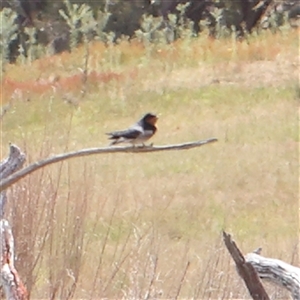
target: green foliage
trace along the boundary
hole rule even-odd
[[[215,20],[215,32],[216,32],[218,37],[226,35],[226,31],[227,31],[224,25],[225,25],[224,20],[225,22],[225,18],[224,14],[226,10],[223,8],[220,9],[216,8],[212,14]]]
[[[9,46],[12,41],[16,40],[18,36],[17,33],[18,27],[16,23],[17,13],[12,10],[8,8],[4,8],[0,13],[1,26],[0,39],[0,54],[2,58],[1,63],[1,69],[3,73],[4,71],[5,64],[9,59]]]
[[[108,35],[104,32],[104,30],[111,15],[112,14],[108,12],[106,8],[104,12],[100,10],[97,11],[96,24],[95,31],[96,29],[97,39],[98,39],[102,41],[105,41],[110,38],[106,36]],[[115,35],[114,36],[115,38]]]
[[[45,40],[49,42],[60,40],[66,37],[57,51],[69,49],[73,50],[82,42],[86,43],[93,39],[102,41],[106,43],[114,43],[125,36],[126,38],[135,37],[147,48],[147,55],[152,54],[154,45],[168,45],[176,40],[181,39],[185,41],[186,50],[194,37],[193,22],[186,18],[186,12],[190,10],[190,3],[180,4],[176,7],[177,13],[162,17],[156,17],[149,15],[150,11],[143,1],[124,1],[120,0],[110,1],[103,0],[95,1],[73,0],[66,0],[49,4],[47,10],[43,11],[45,20],[39,21],[42,25],[38,28],[44,29],[48,27],[55,28],[55,33],[48,31],[43,42],[39,38],[38,32],[34,28],[25,27],[24,32],[20,32],[19,42],[14,50],[19,52],[19,62],[32,61],[47,52],[44,46]],[[227,38],[236,39],[237,35],[243,35],[244,29],[245,17],[242,12],[243,1],[219,0],[214,2],[213,7],[203,15],[204,20],[200,20],[202,37],[208,34],[217,38]],[[0,11],[0,16],[2,21],[1,44],[2,70],[10,55],[8,46],[18,37],[17,33],[18,27],[16,23],[17,13],[7,8]],[[263,23],[262,26],[273,31],[288,31],[290,27],[288,21],[287,13],[273,10]],[[161,5],[160,0],[151,1],[152,7]],[[65,32],[66,24],[69,29],[69,35]],[[56,19],[58,15],[60,20]]]
[[[149,47],[151,48],[151,44],[168,44],[174,42],[177,38],[188,39],[192,38],[193,34],[193,23],[185,19],[185,12],[190,3],[180,4],[176,7],[180,14],[178,16],[174,14],[169,14],[167,20],[165,20],[161,17],[156,17],[156,18],[151,15],[143,15],[141,20],[140,29],[135,32],[136,37],[144,44],[146,48]]]
[[[163,22],[162,18],[155,18],[151,15],[143,15],[141,22],[141,28],[135,32],[136,37],[143,43],[145,47],[151,46],[150,45],[150,44],[159,40],[159,31],[161,27]]]
[[[69,0],[64,0],[66,10],[60,9],[59,13],[63,18],[66,22],[70,29],[70,49],[75,49],[82,39],[86,42],[92,39],[96,36],[96,38],[103,41],[107,41],[107,36],[104,32],[104,29],[108,21],[111,14],[107,11],[107,7],[104,12],[100,10],[95,12],[89,5],[85,4],[71,4]]]
[[[40,48],[38,44],[37,37],[37,32],[36,28],[32,27],[26,27],[25,30],[24,30],[28,37],[27,41],[26,42],[27,55],[27,59],[30,63],[31,62],[36,59],[40,56],[39,49]]]
[[[175,26],[176,32],[176,37],[181,38],[191,38],[193,35],[193,22],[186,20],[185,14],[190,4],[189,2],[185,4],[181,4],[177,5],[176,9],[179,13],[178,24],[178,26]]]
[[[276,32],[279,30],[281,31],[286,29],[290,29],[290,25],[288,19],[288,14],[287,12],[283,12],[273,11],[270,15],[267,21],[268,23],[268,27],[271,31],[275,33]]]
[[[59,13],[63,18],[66,22],[70,29],[70,48],[74,50],[80,41],[80,38],[82,34],[85,36],[91,32],[91,31],[97,24],[93,16],[93,12],[90,6],[84,4],[80,5],[76,4],[71,5],[69,0],[64,0],[66,8],[66,12],[60,8]]]

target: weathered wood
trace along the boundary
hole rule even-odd
[[[210,138],[210,139],[180,144],[161,146],[157,146],[149,145],[151,146],[134,147],[130,146],[120,147],[91,148],[58,155],[48,158],[32,164],[25,168],[17,172],[5,179],[1,180],[0,185],[0,192],[4,190],[24,177],[33,172],[48,165],[72,158],[86,156],[96,154],[121,153],[142,153],[163,151],[178,150],[185,150],[202,146],[211,143],[218,141],[216,138]]]
[[[278,259],[266,258],[262,256],[255,253],[250,253],[245,256],[245,260],[252,265],[258,274],[261,279],[266,280],[276,285],[286,289],[290,291],[292,296],[294,300],[300,300],[300,268],[290,265]]]
[[[269,299],[269,298],[262,285],[259,278],[266,280],[278,286],[286,289],[291,292],[291,295],[294,300],[300,300],[300,268],[288,264],[278,259],[266,258],[260,255],[262,249],[259,248],[244,257],[234,241],[232,240],[230,235],[223,231],[223,239],[228,250],[236,264],[239,275],[243,278],[250,293],[253,299]]]
[[[7,200],[7,196],[6,189],[4,192],[3,190],[0,194],[0,218],[1,220],[4,216],[5,211],[5,207]]]
[[[21,152],[21,151],[16,145],[10,144],[10,152],[8,158],[7,158],[0,163],[0,176],[1,180],[7,177],[22,167],[24,163],[26,158],[24,153]]]
[[[8,157],[1,162],[0,163],[0,177],[1,181],[18,170],[22,167],[24,163],[26,158],[24,153],[22,153],[20,149],[16,146],[12,144],[10,144],[10,152]],[[0,199],[0,217],[2,218],[4,215],[4,210],[7,198],[5,191],[1,190]]]
[[[232,240],[230,235],[223,231],[223,236],[224,242],[226,246],[236,265],[238,273],[244,281],[250,294],[254,300],[268,300],[270,299],[265,290],[259,278],[259,277],[251,263],[247,262],[239,249],[234,241]]]
[[[20,278],[14,266],[14,241],[12,232],[9,224],[7,220],[3,219],[0,222],[1,250],[0,248],[1,258],[1,287],[2,285],[7,300],[24,300],[28,299],[27,291]]]
[[[7,220],[3,219],[6,200],[7,200],[6,191],[2,191],[0,195],[0,211],[1,215],[0,226],[0,253],[1,257],[0,266],[0,286],[2,286],[6,299],[13,300],[24,300],[28,299],[27,291],[19,277],[18,273],[14,266],[14,241],[12,232],[9,224]],[[10,145],[10,153],[7,159],[6,159],[0,163],[0,178],[2,179],[10,175],[22,167],[25,161],[25,156],[16,145]]]

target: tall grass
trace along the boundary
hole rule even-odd
[[[107,47],[100,43],[90,43],[86,93],[83,101],[79,96],[82,85],[81,69],[85,62],[84,48],[34,61],[29,66],[20,64],[7,66],[2,92],[2,104],[10,102],[10,109],[3,118],[1,126],[2,158],[6,154],[8,141],[16,142],[27,154],[29,163],[54,154],[84,148],[108,145],[104,132],[128,126],[148,110],[160,113],[159,129],[153,141],[156,145],[193,140],[215,136],[219,138],[218,143],[198,149],[181,152],[95,156],[68,161],[45,168],[22,180],[10,190],[8,216],[12,223],[16,242],[17,266],[33,298],[62,299],[80,298],[89,299],[103,298],[120,299],[188,298],[213,299],[244,298],[249,297],[221,241],[221,229],[231,232],[244,253],[261,246],[265,255],[298,265],[298,154],[299,136],[296,110],[299,99],[297,76],[297,32],[283,33],[249,37],[249,42],[220,41],[201,38],[189,41],[178,41],[171,45],[156,45],[150,54],[139,41],[121,41],[119,45]],[[286,298],[287,294],[272,287],[267,287],[272,298]]]

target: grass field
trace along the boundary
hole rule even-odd
[[[219,142],[193,150],[142,154],[128,154],[100,155],[71,160],[50,166],[23,179],[10,189],[8,217],[13,227],[16,245],[17,268],[31,293],[31,298],[122,299],[216,299],[249,298],[246,288],[238,276],[221,239],[222,230],[231,233],[243,252],[247,253],[261,246],[265,256],[277,258],[299,266],[299,182],[298,165],[299,153],[298,108],[300,95],[298,74],[299,68],[299,31],[272,34],[267,32],[243,42],[228,40],[209,40],[203,37],[145,49],[141,44],[135,42],[106,47],[99,43],[91,44],[86,85],[82,80],[85,52],[85,48],[28,63],[8,66],[2,82],[2,107],[8,109],[1,122],[1,158],[7,155],[9,141],[18,145],[27,153],[27,164],[51,155],[85,148],[106,146],[108,142],[104,132],[125,128],[146,112],[151,111],[159,114],[158,131],[151,141],[157,145],[175,143],[217,137]],[[268,291],[272,299],[287,298],[287,293],[268,285]]]

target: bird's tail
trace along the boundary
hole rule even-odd
[[[116,139],[112,141],[112,142],[108,145],[111,146],[118,144],[120,142]]]
[[[109,135],[109,138],[107,139],[112,140],[110,144],[108,145],[110,146],[118,144],[122,142],[122,137],[121,139],[118,135],[117,137],[114,133],[106,133],[106,135]]]

